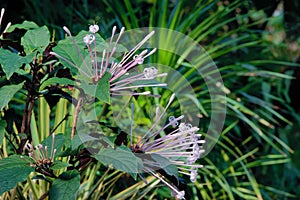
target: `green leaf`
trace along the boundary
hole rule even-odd
[[[134,155],[131,151],[131,150],[126,147],[122,146],[121,146],[114,149],[110,148],[106,148],[101,150],[96,154],[95,158],[101,162],[106,165],[113,165],[116,169],[129,173],[139,173],[143,166],[142,160]]]
[[[2,110],[9,102],[13,97],[17,91],[18,92],[21,89],[24,83],[23,81],[22,83],[21,83],[17,85],[12,85],[4,86],[0,88],[0,110]]]
[[[92,67],[92,60],[84,42],[83,38],[87,35],[91,33],[87,31],[81,31],[75,36],[73,38],[76,43],[78,50],[76,48],[72,40],[68,37],[65,39],[58,42],[57,46],[53,48],[53,51],[63,58],[58,58],[64,66],[71,69],[72,74],[77,75],[79,69],[79,75],[83,75],[86,77],[92,77],[94,74]],[[103,50],[108,48],[108,44],[99,34],[95,34],[96,38],[96,52],[100,55],[102,55]],[[115,52],[122,52],[127,51],[125,47],[117,44]],[[97,61],[100,62],[102,58],[97,56]],[[114,42],[110,45],[114,46],[115,44]]]
[[[112,147],[116,146],[115,145],[114,142],[116,138],[116,136],[105,136],[101,138],[105,143]]]
[[[171,176],[175,176],[178,181],[178,171],[177,167],[168,160],[168,159],[157,154],[151,154],[151,156],[156,162],[160,167],[161,168],[169,175]]]
[[[41,91],[45,89],[45,87],[52,85],[74,85],[75,82],[69,79],[65,78],[53,77],[54,78],[49,78],[49,79],[43,82],[39,89],[39,91]]]
[[[76,149],[77,148],[82,144],[86,142],[93,141],[98,141],[101,139],[93,137],[88,134],[84,133],[78,133],[80,134],[76,134],[74,138],[73,138],[71,142],[72,150]]]
[[[57,45],[53,49],[54,52],[66,59],[80,68],[82,68],[83,63],[82,59],[79,55],[79,53],[80,51],[80,53],[84,59],[89,56],[88,52],[84,50],[86,46],[86,45],[83,40],[83,38],[87,35],[85,34],[90,34],[89,32],[85,31],[80,31],[77,36],[73,37],[77,44],[79,51],[79,52],[77,52],[76,48],[70,38],[71,37],[67,37],[66,39],[59,41]],[[72,73],[75,74],[75,68],[71,64],[67,62],[63,59],[59,59],[64,66],[70,68]],[[84,71],[86,72],[87,69],[83,68]]]
[[[56,157],[61,151],[62,147],[63,147],[65,142],[65,138],[63,134],[55,134],[54,141],[54,149],[56,149]],[[52,144],[53,139],[52,135],[51,135],[47,137],[42,143],[43,146],[47,146],[48,147],[48,151],[51,152],[52,150]],[[50,157],[50,154],[49,155]]]
[[[80,134],[76,134],[74,138],[72,139],[71,144],[72,150],[76,150],[79,146],[85,143],[92,141],[98,141],[98,147],[108,146],[113,147],[114,145],[114,143],[111,138],[102,134],[99,134],[99,138],[98,136],[97,138],[85,133],[78,133]],[[87,145],[89,145],[88,143]]]
[[[65,168],[71,165],[68,163],[57,160],[58,161],[55,161],[53,165],[51,167],[52,170],[57,170]]]
[[[19,55],[15,53],[13,53],[8,50],[2,49],[0,47],[0,62],[5,73],[8,79],[12,76],[12,74],[18,70],[23,64],[27,64],[31,62],[33,60],[34,56],[34,54],[30,54],[24,57]]]
[[[10,26],[6,32],[8,33],[9,32],[13,32],[16,28],[21,29],[29,30],[31,29],[35,29],[39,27],[35,22],[33,22],[25,20],[23,23],[19,24],[15,24]]]
[[[43,52],[48,45],[50,41],[50,33],[47,27],[45,26],[42,27],[27,31],[23,37],[21,39],[21,43],[24,47],[25,52],[28,54],[33,52],[37,50],[38,51],[41,53]]]
[[[5,136],[6,130],[5,129],[7,125],[6,121],[4,120],[0,120],[0,145],[2,145],[3,139]]]
[[[109,104],[110,102],[110,86],[109,79],[111,78],[111,74],[107,72],[106,72],[102,78],[98,81],[97,85],[94,84],[82,83],[80,86],[86,94],[97,98],[101,101]]]
[[[21,182],[25,180],[30,173],[34,171],[34,168],[30,167],[26,161],[20,158],[20,155],[13,155],[11,156],[0,160],[0,194],[1,194],[15,187],[19,181],[20,182]]]
[[[104,102],[106,103],[110,103],[110,86],[109,79],[111,78],[111,74],[107,72],[106,72],[103,77],[99,80],[97,89],[96,96],[99,100]]]
[[[80,87],[84,92],[86,94],[93,97],[96,97],[97,85],[90,83],[82,83],[81,82]]]
[[[78,190],[80,186],[80,176],[78,172],[79,171],[74,170],[72,171],[67,171],[62,173],[58,178],[54,180],[50,189],[50,200],[52,199],[55,200],[72,200],[76,199],[76,193]]]

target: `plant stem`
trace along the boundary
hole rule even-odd
[[[28,130],[30,130],[31,118],[32,113],[34,105],[34,98],[31,98],[31,99],[28,112],[27,118],[27,122],[25,130],[26,135],[28,136],[30,131]]]
[[[30,102],[30,98],[29,93],[28,91],[25,105],[23,116],[21,128],[21,133],[25,133],[26,125],[26,121],[28,113],[28,106]]]
[[[27,134],[28,128],[26,127],[28,120],[29,112],[28,107],[31,102],[32,102],[31,100],[31,96],[29,91],[28,90],[25,106],[23,116],[21,128],[21,133],[24,133],[28,136],[26,137],[30,136]],[[21,139],[18,150],[17,151],[18,154],[22,153],[24,145],[25,145],[27,138],[23,139]]]
[[[77,121],[79,112],[80,112],[81,105],[82,99],[82,97],[79,97],[78,101],[76,106],[74,115],[72,129],[71,138],[72,140],[75,135]]]

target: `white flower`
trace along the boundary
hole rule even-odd
[[[177,199],[184,199],[185,193],[185,191],[181,191],[179,192],[175,195]]]
[[[71,34],[68,28],[64,27],[63,28],[70,37],[78,54],[82,61],[84,67],[80,67],[63,57],[54,52],[49,53],[65,61],[74,67],[78,69],[79,72],[92,79],[93,83],[97,83],[107,71],[111,74],[110,83],[110,90],[112,95],[151,95],[149,91],[139,93],[134,91],[135,89],[143,87],[150,87],[165,86],[168,84],[162,83],[152,83],[140,84],[145,80],[150,80],[168,75],[165,73],[159,74],[157,69],[153,67],[145,68],[143,72],[136,73],[138,71],[131,72],[136,66],[142,64],[146,58],[156,52],[156,47],[150,51],[144,49],[140,54],[135,54],[149,39],[154,33],[154,31],[151,32],[146,36],[132,49],[128,53],[127,51],[119,62],[111,61],[116,51],[117,45],[124,31],[124,26],[115,40],[116,27],[113,27],[111,38],[107,48],[102,53],[102,57],[99,56],[99,52],[96,51],[96,47],[97,43],[95,34],[99,29],[98,25],[91,25],[88,30],[93,34],[86,35],[83,39],[88,49],[91,62],[87,63],[82,54],[80,53],[79,48]],[[139,84],[134,84],[140,81]]]
[[[99,31],[99,26],[95,24],[94,25],[90,25],[89,28],[89,32],[94,33],[94,34]]]
[[[173,116],[169,117],[169,123],[160,128],[156,128],[159,122],[165,114],[167,109],[174,99],[175,95],[172,95],[165,109],[161,113],[157,115],[156,119],[152,126],[149,130],[141,139],[136,145],[130,145],[134,152],[135,151],[142,152],[146,155],[156,154],[169,160],[170,163],[176,165],[179,173],[189,176],[191,181],[194,182],[196,181],[198,167],[199,168],[203,167],[203,165],[196,164],[196,162],[204,151],[202,148],[202,144],[206,141],[200,139],[201,134],[197,134],[198,128],[186,123],[181,122],[180,124],[177,122],[184,118],[184,116],[180,116],[176,118]],[[159,165],[151,160],[147,159],[143,159],[144,163],[146,167],[146,171],[151,173],[151,169],[156,169]],[[184,191],[179,191],[175,186],[166,184],[173,192],[178,199],[182,199],[184,196]],[[165,129],[170,126],[175,127],[174,130],[168,133],[161,134]]]
[[[197,177],[197,170],[196,169],[192,169],[190,176],[190,178],[191,182],[195,182]]]
[[[151,67],[149,68],[145,68],[143,73],[144,73],[145,78],[152,79],[156,77],[157,77],[158,73],[158,71],[155,67]]]
[[[183,190],[181,191],[176,187],[172,184],[166,181],[164,178],[150,170],[148,172],[153,175],[153,176],[157,178],[167,186],[171,189],[171,195],[177,198],[178,199],[186,199],[184,198],[185,194],[185,190],[184,192]]]
[[[84,43],[88,45],[92,44],[95,40],[95,38],[96,40],[95,35],[91,34],[87,35],[83,38]]]

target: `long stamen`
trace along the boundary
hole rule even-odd
[[[118,92],[120,93],[113,92],[112,95],[117,96],[132,96],[130,97],[135,96],[141,96],[141,95],[145,96],[149,96],[157,98],[161,96],[151,94],[151,93],[150,91],[146,91],[144,92],[135,92],[127,93],[129,92],[124,93]]]
[[[45,146],[45,157],[48,158],[48,146]]]
[[[184,140],[185,141],[191,138],[191,136],[187,136],[185,135],[193,131],[197,131],[199,129],[195,127],[194,128],[185,132],[178,132],[177,133],[178,129],[170,133],[166,136],[153,140],[152,142],[148,142],[143,145],[143,146],[147,146],[147,148],[160,145],[162,143],[177,139],[176,140],[178,144],[179,143]],[[156,132],[156,134],[151,135],[151,138],[156,138],[154,137],[162,131],[162,130],[171,125],[171,123],[169,123],[159,131]],[[191,140],[192,143],[203,143],[206,141],[200,140],[196,142]],[[180,117],[179,119],[181,119]],[[183,116],[182,117],[183,119]],[[184,136],[186,137],[183,137]]]
[[[174,186],[163,179],[163,178],[152,171],[150,170],[149,172],[154,176],[164,183],[166,185],[175,193],[177,198],[180,199],[185,199],[184,197],[185,193],[184,191],[180,191]]]
[[[163,111],[160,116],[153,125],[150,129],[149,132],[153,130],[157,125],[158,123],[164,115],[166,112],[166,111],[170,105],[173,101],[175,97],[175,94],[171,94],[173,95],[171,96],[168,103],[166,107]]]
[[[130,134],[130,147],[133,143],[132,142],[132,136],[133,138],[132,132],[134,120],[134,105],[132,102],[131,107],[131,119]]]
[[[11,25],[11,22],[9,22],[3,32],[4,34],[6,32]]]
[[[110,50],[111,45],[115,34],[116,28],[116,26],[114,26],[112,30],[112,35],[110,39],[110,41],[108,45],[106,59],[105,70],[105,72],[108,66],[109,61],[109,57],[111,53]]]
[[[97,58],[96,43],[96,38],[94,41],[94,61],[93,65],[94,65],[95,72],[94,75],[95,73],[96,83],[98,80],[98,67]],[[96,37],[96,36],[94,33],[95,37]]]
[[[86,68],[90,74],[91,77],[92,75],[92,73],[90,69],[89,68],[89,67],[85,61],[85,58],[84,60],[83,56],[80,51],[78,46],[73,37],[69,29],[65,26],[63,28],[70,37],[71,40],[76,49],[77,52],[80,57]]]
[[[169,122],[169,123],[157,131],[152,133],[150,133],[152,134],[146,137],[148,138],[144,140],[148,141],[150,138],[154,138],[159,134],[166,128],[172,125],[173,122]],[[183,115],[177,118],[176,119],[177,121],[181,120],[184,116]],[[158,140],[154,142],[154,141],[152,142],[157,143],[157,141],[165,139],[163,138],[159,139],[156,139]],[[170,135],[174,133],[176,131],[173,131],[173,132],[168,135]]]
[[[142,139],[139,144],[140,146],[142,141],[142,140],[146,138],[146,137],[150,137],[147,135],[150,134],[152,130],[156,127],[158,123],[164,115],[166,111],[170,105],[173,101],[175,97],[175,94],[171,94],[173,95],[171,96],[168,103],[166,107],[161,114],[156,120],[155,122],[150,129],[146,132],[142,138]]]
[[[155,32],[153,31],[151,32],[139,43],[127,54],[123,58],[119,64],[122,65],[123,65],[123,63],[127,62],[127,60],[141,47],[148,39],[149,41],[150,36],[151,38]]]
[[[1,26],[3,18],[5,11],[5,9],[3,8],[1,9],[0,20],[0,26]],[[1,38],[2,36],[2,34],[6,32],[9,27],[11,26],[11,22],[9,22],[6,26],[6,27],[0,36]]]
[[[53,55],[65,61],[69,64],[73,66],[73,67],[77,69],[82,73],[86,75],[88,77],[90,77],[90,75],[88,74],[83,70],[73,63],[67,59],[62,56],[61,56],[58,54],[54,52],[51,52],[48,54]]]
[[[39,144],[38,147],[40,153],[42,158],[46,158],[46,156],[43,145],[41,144]]]
[[[106,70],[106,68],[103,70],[104,59],[106,51],[105,52],[105,48],[102,53],[102,58],[101,63],[99,75],[100,73],[99,77],[100,75],[100,79],[104,74]]]
[[[111,49],[113,49],[110,54],[109,57],[109,59],[112,57],[116,49],[117,44],[119,41],[123,33],[124,33],[125,27],[122,27],[119,34],[118,35],[118,36],[113,48]],[[112,42],[112,37],[111,40]]]
[[[4,14],[5,10],[3,7],[1,10],[0,21],[0,25],[1,25]]]
[[[55,155],[54,149],[55,151],[54,146],[55,139],[55,135],[56,134],[52,133],[52,142],[51,149],[50,160],[54,158],[54,153]]]
[[[121,87],[115,88],[117,87],[111,88],[111,91],[119,90],[123,90],[135,88],[146,87],[150,87],[161,86],[159,87],[167,86],[167,85],[166,83],[162,83],[160,84],[156,84],[142,85],[133,86]]]

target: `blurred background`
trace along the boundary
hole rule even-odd
[[[283,1],[279,0],[241,0],[237,1],[231,0],[218,1],[210,0],[134,0],[84,0],[80,1],[42,0],[2,0],[0,6],[6,9],[3,26],[12,21],[12,24],[21,23],[25,20],[33,21],[40,25],[47,25],[53,34],[54,42],[65,37],[61,26],[68,26],[74,35],[81,30],[87,30],[88,25],[96,23],[100,26],[101,34],[105,37],[109,37],[114,24],[120,29],[123,25],[127,30],[140,27],[158,27],[172,29],[183,33],[194,39],[207,51],[218,67],[221,74],[226,88],[227,100],[227,115],[224,129],[217,144],[209,155],[199,162],[206,167],[200,170],[200,179],[193,185],[188,182],[188,190],[192,199],[300,199],[300,67],[300,2],[296,0]],[[203,106],[203,113],[204,117],[201,121],[204,130],[207,125],[211,101],[204,87],[200,87],[198,93],[197,99]],[[148,193],[144,198],[164,199],[159,196],[168,196],[170,192],[158,187]],[[198,82],[188,74],[183,65],[176,65],[175,69],[180,71],[193,84]],[[175,66],[176,60],[166,61],[166,57],[160,56],[154,56],[155,63],[168,63]],[[127,187],[126,183],[121,178],[118,182],[119,187],[113,191],[117,194]]]

